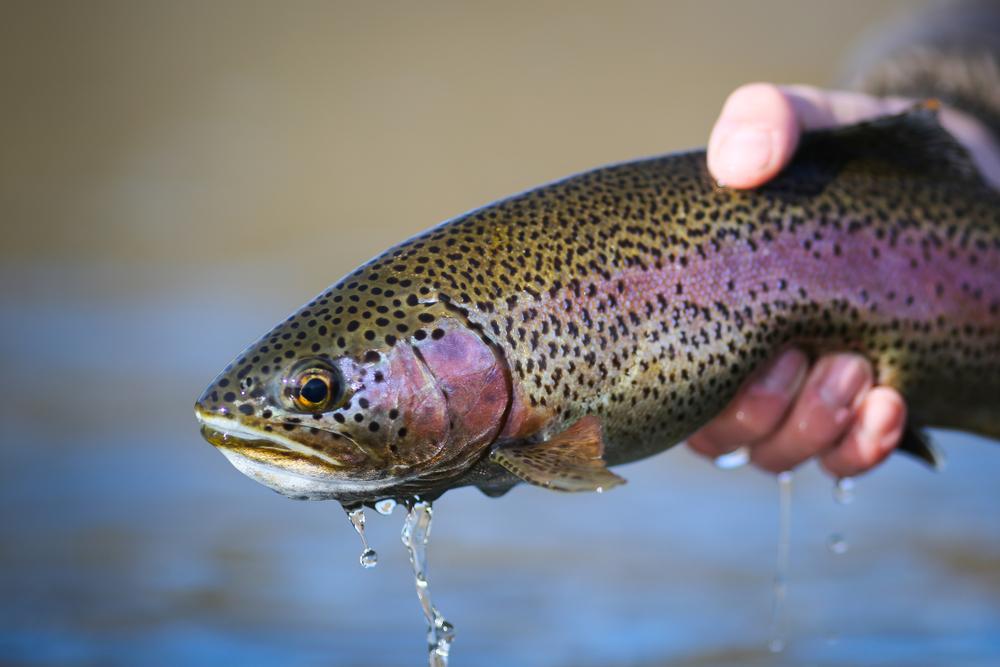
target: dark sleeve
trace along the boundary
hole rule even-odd
[[[917,98],[937,98],[949,105],[976,116],[989,127],[996,138],[1000,140],[1000,0],[961,0],[934,5],[884,30],[860,49],[849,72],[848,82],[851,87],[881,96],[896,95]]]

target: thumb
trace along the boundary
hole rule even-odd
[[[709,171],[719,184],[736,188],[750,188],[758,186],[772,178],[788,163],[797,145],[800,131],[795,110],[791,102],[778,86],[766,83],[755,83],[741,86],[728,97],[712,131],[708,146],[707,157]]]

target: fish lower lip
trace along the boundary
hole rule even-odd
[[[247,438],[214,428],[208,425],[203,424],[201,427],[201,434],[204,439],[214,446],[220,448],[253,447],[268,447],[274,449],[286,449],[277,444],[262,438]]]

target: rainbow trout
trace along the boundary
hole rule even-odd
[[[717,187],[707,172],[702,151],[603,167],[503,200],[453,219],[388,250],[336,283],[249,347],[213,381],[195,405],[204,436],[247,475],[290,497],[369,504],[381,498],[433,499],[451,487],[473,485],[494,496],[522,481],[562,491],[605,490],[624,481],[607,467],[647,457],[680,442],[722,409],[752,370],[790,343],[812,351],[853,350],[868,356],[877,370],[877,382],[899,389],[907,400],[914,424],[941,426],[1000,437],[1000,196],[981,181],[964,151],[939,125],[929,103],[903,115],[805,136],[794,162],[772,183],[751,192]],[[907,428],[905,448],[933,462],[934,454],[916,428]]]

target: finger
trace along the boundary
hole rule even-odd
[[[900,441],[906,420],[906,405],[899,393],[889,387],[875,387],[866,394],[860,406],[854,423],[848,432],[835,447],[822,455],[820,459],[821,465],[832,475],[839,478],[855,476],[871,469],[887,457]]]
[[[761,468],[774,472],[789,470],[835,444],[849,427],[859,398],[868,390],[872,382],[872,367],[864,358],[855,354],[836,354],[821,358],[814,367],[789,414],[774,435],[751,446],[751,460]]]
[[[696,451],[711,458],[716,458],[769,435],[778,427],[805,379],[808,368],[808,360],[805,354],[797,349],[788,349],[758,371],[747,380],[727,407],[716,417],[688,439],[689,446]]]
[[[794,109],[789,100],[779,87],[766,83],[755,83],[742,86],[729,95],[711,133],[707,153],[708,168],[715,179],[726,186],[738,188],[752,188],[762,184],[777,174],[790,159],[798,142],[799,128]]]
[[[941,110],[939,117],[942,126],[967,148],[970,156],[987,182],[995,188],[1000,189],[1000,147],[990,131],[980,122],[969,115],[957,110],[946,107]]]
[[[820,89],[812,86],[790,85],[779,87],[793,108],[800,130],[815,130],[862,122],[882,116],[901,113],[912,107],[916,103],[912,99],[897,97],[877,97],[857,92]]]

